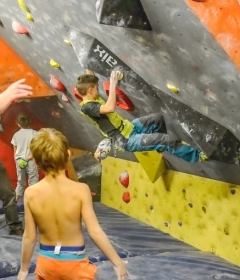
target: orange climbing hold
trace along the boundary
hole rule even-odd
[[[53,88],[59,91],[64,92],[66,89],[63,83],[55,76],[53,76],[51,75],[50,83]]]
[[[21,34],[27,34],[29,33],[27,29],[17,22],[15,21],[12,22],[12,27],[15,32]]]
[[[122,196],[122,200],[126,203],[129,203],[131,199],[130,193],[128,192],[124,192]]]

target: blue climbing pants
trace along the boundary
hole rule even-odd
[[[159,152],[168,151],[168,152],[189,162],[197,162],[199,159],[200,150],[195,149],[188,145],[181,144],[181,142],[176,140],[171,140],[167,132],[165,121],[163,116],[159,113],[155,113],[150,115],[133,120],[132,123],[134,127],[126,144],[125,149],[127,151],[133,152],[138,151],[150,151],[155,150]]]

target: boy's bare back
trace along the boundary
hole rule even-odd
[[[59,177],[61,178],[50,180],[43,179],[43,180],[27,189],[25,193],[25,203],[27,203],[37,226],[40,232],[40,243],[47,245],[55,245],[59,241],[66,246],[79,246],[84,245],[84,240],[82,232],[81,219],[81,214],[82,204],[85,204],[89,194],[89,189],[86,184],[78,183],[70,180],[64,176]]]

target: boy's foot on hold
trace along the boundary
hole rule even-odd
[[[209,160],[208,159],[207,155],[205,153],[201,152],[200,151],[199,157],[199,161],[202,162]]]
[[[10,235],[23,236],[24,230],[20,228],[16,229],[10,229],[9,234]]]

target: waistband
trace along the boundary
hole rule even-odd
[[[51,246],[40,244],[40,249],[39,247],[38,255],[48,258],[65,261],[82,260],[86,258],[85,250],[85,246],[61,246],[59,253],[56,254],[55,251],[56,246]]]
[[[60,252],[80,252],[85,250],[85,245],[81,246],[61,246],[61,248]],[[40,249],[46,251],[53,251],[54,253],[55,247],[56,246],[46,245],[40,244]]]

